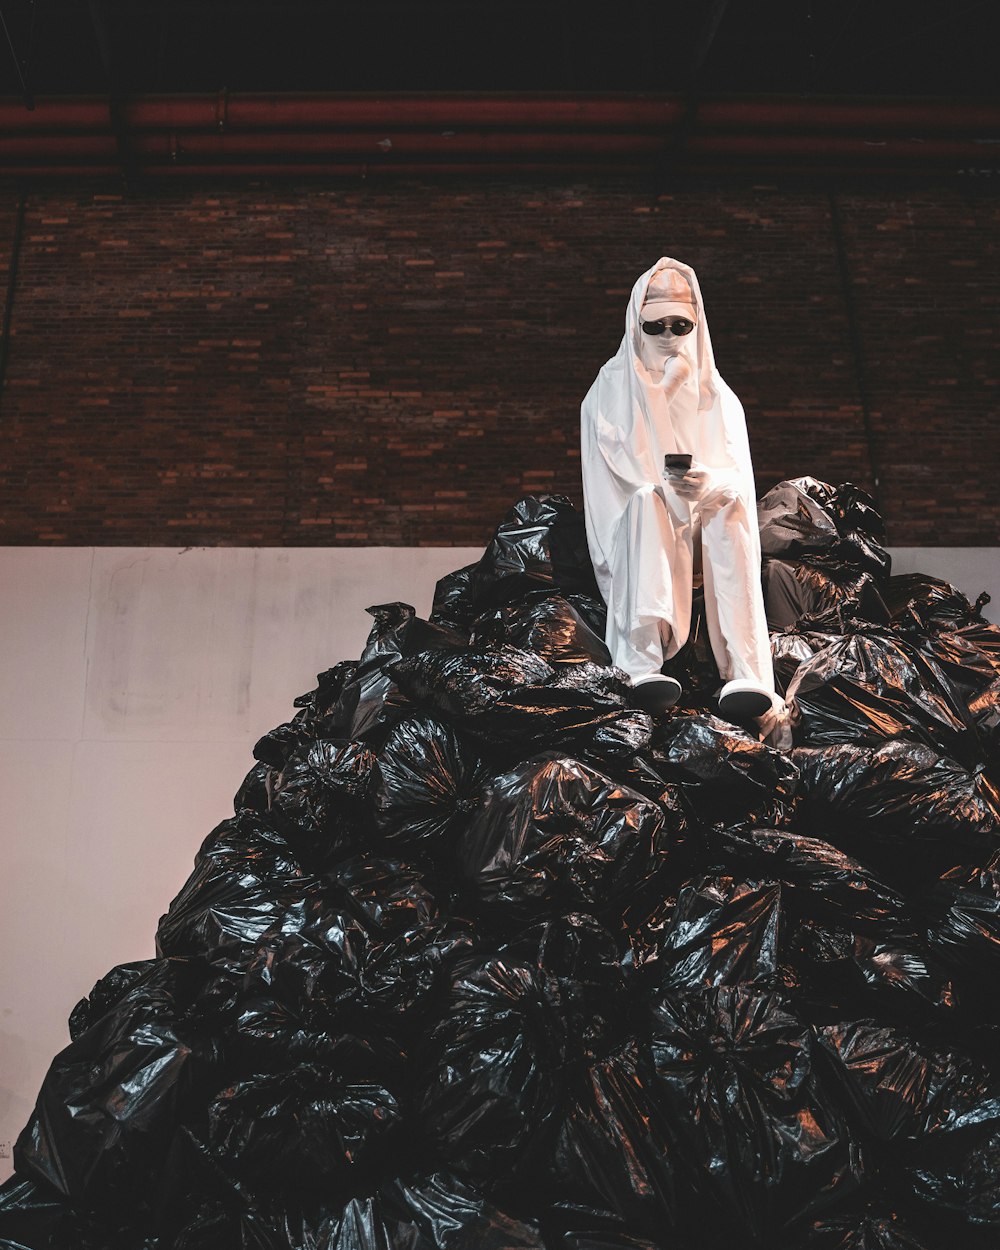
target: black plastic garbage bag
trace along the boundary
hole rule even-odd
[[[817,635],[811,630],[788,627],[779,631],[771,631],[771,648],[772,658],[776,663],[782,661],[794,661],[795,665],[809,659],[833,641],[834,636],[829,634]]]
[[[252,958],[262,935],[292,906],[320,888],[317,878],[305,872],[270,818],[245,811],[219,825],[206,840],[196,858],[194,871],[159,922],[156,941],[158,957],[192,955],[224,968],[240,972]]]
[[[570,1053],[572,1059],[590,1059],[607,1050],[613,1038],[622,1032],[627,1020],[626,985],[619,959],[615,936],[586,913],[570,913],[528,927],[501,947],[504,959],[521,961],[530,967],[541,970],[550,983],[555,985],[567,1021]]]
[[[323,1184],[349,1184],[355,1171],[370,1174],[375,1163],[382,1165],[403,1125],[403,1114],[396,1096],[382,1085],[345,1080],[337,1071],[313,1065],[300,1065],[279,1073],[257,1074],[229,1085],[214,1096],[208,1107],[206,1140],[211,1151],[224,1160],[231,1160],[239,1175],[255,1187],[293,1189]]]
[[[859,1015],[888,1010],[895,1017],[927,1018],[929,1008],[941,1015],[953,1011],[960,1002],[950,970],[919,933],[901,927],[889,929],[879,938],[828,922],[801,919],[792,923],[783,943],[785,985],[794,988],[801,1008],[807,1005],[814,1018],[827,1018],[831,1015]]]
[[[456,648],[465,644],[465,636],[451,628],[419,619],[411,605],[395,602],[365,609],[375,620],[359,661],[345,661],[319,675],[316,688],[293,701],[301,709],[293,721],[282,725],[262,737],[254,747],[254,757],[262,763],[280,770],[292,754],[319,739],[353,740],[374,733],[397,716],[406,705],[387,672],[388,666],[403,656],[422,651]]]
[[[805,620],[801,629],[796,626],[771,634],[771,648],[776,688],[784,698],[792,679],[800,666],[840,638],[841,632],[834,633],[814,629],[811,622]]]
[[[480,902],[511,924],[557,911],[581,910],[613,919],[615,927],[631,899],[651,880],[664,861],[672,831],[666,827],[659,805],[572,758],[547,755],[530,760],[493,779],[483,790],[482,798],[457,846],[459,868]]]
[[[294,752],[279,771],[271,775],[268,788],[268,808],[299,856],[312,864],[321,864],[327,858],[343,854],[371,834],[365,803],[374,784],[375,754],[371,748],[359,742],[320,739]]]
[[[601,760],[630,761],[650,744],[655,722],[645,713],[624,703],[631,698],[630,686],[624,674],[617,668],[589,661],[560,667],[541,693],[532,689],[516,693],[504,701],[503,708],[512,723],[517,715],[522,721],[526,731],[513,739],[570,751],[576,755],[588,750]]]
[[[903,737],[922,742],[964,764],[980,762],[981,752],[968,710],[955,695],[940,668],[889,631],[871,628],[837,640],[798,667],[788,686],[785,699],[795,704],[795,745],[816,746]]]
[[[612,764],[632,763],[637,755],[648,748],[652,739],[654,722],[647,713],[633,709],[626,709],[613,719],[603,721],[590,730],[585,730],[574,737],[579,751],[584,760],[605,761]]]
[[[893,1212],[886,1214],[865,1213],[857,1215],[834,1215],[823,1217],[812,1222],[808,1233],[788,1243],[787,1250],[945,1250],[944,1244],[937,1240],[927,1240],[924,1228],[918,1234]]]
[[[683,990],[754,982],[775,987],[779,977],[779,934],[783,923],[782,890],[780,882],[747,880],[726,876],[707,876],[687,882],[679,891],[667,920],[657,927],[642,962],[646,974],[654,976],[657,990],[678,992]]]
[[[681,1244],[674,1239],[677,1164],[667,1115],[654,1090],[655,1082],[647,1049],[631,1038],[585,1067],[569,1070],[564,1109],[552,1145],[534,1165],[547,1199],[595,1204],[619,1216],[632,1234],[663,1236],[665,1246]]]
[[[509,603],[477,618],[472,632],[471,643],[475,648],[496,647],[505,643],[519,649],[536,653],[552,666],[589,662],[610,666],[611,657],[602,637],[598,636],[573,604],[564,597],[534,591],[530,596],[514,603]]]
[[[492,1204],[477,1190],[451,1174],[439,1172],[412,1179],[399,1179],[385,1185],[380,1192],[386,1211],[395,1224],[389,1245],[415,1250],[543,1250],[543,1244],[536,1225],[513,1218]]]
[[[883,588],[883,597],[894,621],[923,633],[931,633],[941,629],[953,630],[981,620],[980,610],[991,600],[985,592],[973,605],[963,593],[946,581],[923,574],[914,573],[891,577]]]
[[[967,709],[986,758],[991,763],[1000,763],[1000,628],[982,623],[957,630],[939,630],[927,633],[908,628],[899,627],[907,642],[933,662],[945,677],[955,695]]]
[[[378,781],[374,796],[375,821],[381,838],[390,845],[424,853],[447,869],[454,860],[454,841],[478,801],[479,792],[489,775],[474,743],[450,725],[425,714],[401,720],[390,733],[378,754]]]
[[[745,829],[714,829],[706,834],[707,846],[715,862],[731,871],[738,865],[761,879],[782,881],[788,888],[787,904],[800,916],[823,919],[848,926],[853,931],[880,934],[904,926],[910,914],[903,897],[860,862],[826,841],[789,830],[759,828]]]
[[[193,960],[161,960],[130,986],[110,1011],[55,1057],[43,1082],[34,1113],[15,1145],[15,1165],[19,1175],[46,1185],[73,1202],[155,1206],[165,1163],[177,1124],[203,1102],[220,1067],[221,1048],[211,1000],[215,971]]]
[[[620,669],[590,661],[558,668],[546,685],[566,691],[575,691],[589,698],[596,708],[606,708],[620,709],[630,697],[631,686],[626,676]]]
[[[42,1186],[15,1174],[0,1186],[0,1250],[105,1250],[107,1239],[97,1245],[88,1236],[82,1220],[46,1186]]]
[[[597,588],[586,540],[584,516],[562,495],[525,496],[509,511],[480,560],[438,580],[430,620],[469,636],[477,618],[507,603],[514,604],[534,594],[563,596],[599,636],[603,636],[605,609]]]
[[[453,630],[467,638],[471,630],[477,611],[472,599],[470,583],[472,573],[477,569],[477,561],[440,578],[436,585],[431,612],[429,618],[430,622]]]
[[[61,1200],[49,1188],[21,1179],[15,1174],[0,1189],[0,1250],[146,1250],[155,1244],[127,1220],[119,1210],[111,1210],[102,1214],[74,1207]]]
[[[588,548],[583,514],[577,511],[566,497],[556,494],[524,497],[508,512],[470,577],[470,588],[477,614],[507,602],[516,601],[532,590],[554,588],[563,594],[578,593],[599,598]]]
[[[769,747],[742,729],[711,714],[695,716],[676,716],[657,729],[652,748],[645,756],[665,781],[676,784],[700,818],[710,821],[755,818],[766,822],[793,798],[797,781],[797,770],[787,756]]]
[[[292,704],[299,709],[293,720],[277,727],[261,738],[254,747],[254,757],[264,765],[280,769],[292,752],[317,739],[341,736],[346,732],[349,721],[348,713],[339,704],[345,688],[353,679],[359,665],[353,661],[344,661],[318,675],[316,688],[296,698]]]
[[[75,1040],[109,1011],[124,995],[156,966],[158,961],[154,959],[120,965],[114,968],[97,982],[87,997],[78,1002],[71,1013],[68,1024],[71,1040]]]
[[[923,1139],[938,1133],[955,1134],[987,1125],[1000,1127],[1000,1085],[983,1066],[962,1053],[933,1046],[900,1027],[869,1019],[819,1026],[816,1030],[817,1041],[831,1061],[857,1127],[864,1136],[886,1143],[900,1139]]]
[[[292,1066],[311,1065],[326,1068],[354,1084],[377,1084],[396,1091],[404,1085],[408,1053],[376,1016],[367,1022],[369,1033],[349,1032],[343,1018],[332,1017],[322,1002],[304,996],[294,1003],[277,993],[266,993],[258,988],[240,994],[224,1038],[234,1077],[253,1076],[268,1072],[284,1073]]]
[[[988,645],[989,633],[996,627],[984,626],[974,630],[942,630],[927,634],[910,630],[900,631],[909,644],[933,661],[966,704],[993,685],[998,675],[998,657],[984,648],[984,644]]]
[[[890,618],[876,582],[870,573],[845,564],[813,557],[796,562],[774,558],[762,562],[762,580],[768,628],[780,630],[806,620],[828,619],[841,622],[841,633],[845,625],[856,620],[887,624]]]
[[[492,1183],[513,1171],[559,1109],[568,1069],[606,1045],[618,1027],[624,986],[613,938],[588,916],[570,914],[533,927],[488,955],[472,955],[457,967],[445,1008],[427,1043],[420,1108],[423,1125],[443,1157],[458,1169],[475,1174]]]
[[[953,637],[972,647],[987,659],[992,665],[996,673],[1000,676],[1000,626],[981,620],[964,625],[953,631]]]
[[[64,1204],[48,1190],[29,1180],[21,1178],[15,1174],[0,1186],[0,1250],[40,1250],[49,1244],[65,1210]]]
[[[753,985],[736,985],[657,995],[652,1005],[652,1055],[657,1099],[666,1111],[671,1128],[684,1226],[705,1242],[728,1235],[735,1244],[773,1239],[788,1222],[817,1212],[856,1187],[858,1179],[852,1170],[852,1139],[838,1110],[816,1076],[811,1032],[781,995]]]
[[[925,1151],[934,1156],[931,1160],[912,1165],[908,1170],[914,1193],[926,1203],[930,1212],[953,1211],[966,1222],[968,1227],[945,1243],[993,1250],[1000,1234],[1000,1131],[994,1129],[982,1137],[973,1137],[959,1146],[954,1140],[941,1141],[936,1151]],[[982,1241],[974,1234],[982,1229]]]
[[[432,651],[412,656],[394,665],[392,675],[414,703],[443,717],[461,722],[471,722],[486,713],[506,694],[521,687],[542,685],[554,676],[554,670],[544,659],[532,652],[506,645],[492,649],[464,649],[451,652]]]
[[[269,764],[256,763],[248,772],[234,796],[233,807],[236,815],[245,810],[261,813],[266,811],[269,805],[268,784],[274,770]]]
[[[795,823],[800,829],[826,836],[870,862],[876,861],[905,876],[915,873],[928,877],[952,865],[963,850],[978,857],[1000,850],[1000,807],[995,790],[983,772],[971,773],[925,744],[897,738],[876,746],[856,746],[846,743],[820,748],[798,748],[791,753],[800,777]]]
[[[557,673],[537,655],[504,644],[494,650],[470,650],[448,653],[424,653],[394,663],[391,676],[413,702],[488,742],[520,744],[522,754],[544,747],[552,747],[569,735],[586,734],[620,719],[625,708],[628,689],[627,679],[617,669],[602,667],[592,663],[564,666]]]
[[[458,1176],[445,1172],[422,1173],[385,1181],[358,1196],[305,1202],[290,1194],[276,1196],[271,1202],[251,1202],[238,1190],[229,1201],[207,1204],[170,1244],[170,1250],[546,1250],[536,1225],[506,1214]]]
[[[1000,863],[995,859],[983,866],[957,866],[945,874],[921,903],[926,913],[928,940],[950,965],[960,968],[981,979],[979,984],[988,983],[1000,968]],[[980,1005],[985,1006],[987,996],[980,996]]]
[[[350,680],[344,687],[334,711],[337,721],[347,726],[341,737],[357,739],[376,732],[405,711],[405,700],[401,700],[389,671],[392,665],[402,657],[430,651],[449,651],[464,645],[465,640],[459,632],[421,620],[409,604],[393,603],[367,608],[375,620],[365,649]]]
[[[810,554],[820,554],[870,572],[880,579],[889,575],[891,559],[879,540],[883,535],[882,523],[870,497],[850,482],[836,488],[810,477],[801,477],[776,484],[757,504],[762,553],[768,556],[797,557]]]
[[[757,509],[762,551],[768,555],[798,555],[811,552],[830,551],[839,544],[840,536],[832,508],[835,492],[831,486],[809,476],[779,482],[758,501]]]
[[[882,518],[876,508],[874,498],[867,492],[852,483],[843,483],[836,489],[833,510],[841,533],[860,533],[879,539],[885,538],[885,530]]]
[[[444,916],[418,869],[396,861],[360,856],[339,864],[334,877],[319,891],[288,908],[260,938],[244,983],[249,993],[272,993],[298,1010],[313,1000],[332,1021],[345,1010],[364,1009],[391,1023],[422,1009],[439,985],[446,984],[452,962],[465,952],[471,941],[465,928]]]

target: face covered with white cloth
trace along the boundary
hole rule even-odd
[[[722,679],[774,692],[772,663],[760,579],[760,552],[753,473],[742,404],[716,370],[699,284],[691,267],[664,257],[637,280],[628,305],[624,337],[616,355],[604,365],[582,403],[581,450],[588,544],[598,583],[609,609],[606,640],[614,661],[637,684],[657,677],[662,666],[686,641],[690,627],[694,571],[700,554],[710,641]],[[691,453],[692,467],[684,476],[663,474],[666,453]]]

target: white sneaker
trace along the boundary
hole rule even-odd
[[[635,683],[631,700],[635,706],[653,716],[662,715],[678,702],[682,689],[681,684],[675,678],[664,675],[654,675]]]
[[[774,701],[774,693],[752,679],[736,679],[725,683],[718,697],[719,710],[724,718],[738,722],[763,716],[771,707]]]

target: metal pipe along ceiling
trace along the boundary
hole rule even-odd
[[[654,164],[684,125],[683,143],[672,149],[670,161],[719,168],[746,166],[912,172],[994,166],[1000,140],[1000,104],[891,100],[754,97],[702,100],[691,125],[687,103],[677,96],[489,96],[455,95],[382,96],[235,94],[126,97],[112,110],[110,97],[40,97],[30,112],[15,98],[0,99],[0,173],[50,174],[113,172],[121,168],[123,145],[132,170],[150,173],[356,172],[360,170],[538,170],[548,166],[644,170]]]

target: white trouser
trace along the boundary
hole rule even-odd
[[[659,673],[664,661],[674,655],[687,640],[690,628],[696,538],[700,538],[707,624],[711,648],[723,680],[750,679],[766,690],[774,691],[770,646],[760,580],[760,566],[745,504],[736,489],[722,485],[691,506],[665,489],[650,485],[635,491],[621,517],[611,568],[611,584],[606,641],[614,664],[625,671],[634,683]]]

